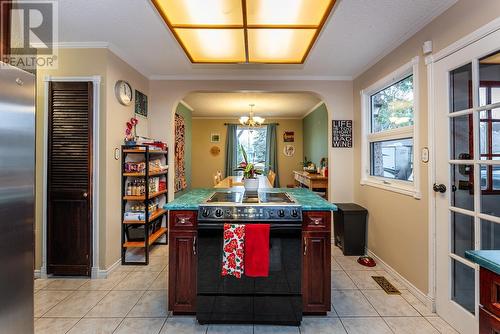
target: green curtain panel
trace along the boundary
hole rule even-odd
[[[228,124],[227,127],[226,143],[225,152],[226,156],[225,165],[225,177],[233,175],[237,164],[237,152],[238,148],[237,133],[237,124]]]
[[[272,123],[267,126],[267,131],[266,146],[267,144],[266,153],[266,165],[268,169],[273,170],[276,174],[274,187],[280,187],[279,179],[278,166],[278,158],[277,135],[277,123]]]

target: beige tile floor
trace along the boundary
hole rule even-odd
[[[120,266],[107,279],[99,280],[77,279],[39,279],[35,281],[35,334],[109,334],[113,333],[120,334],[214,334],[218,333],[253,334],[363,334],[402,333],[423,334],[428,333],[441,334],[458,333],[435,314],[431,312],[399,282],[378,266],[372,269],[360,266],[356,262],[356,257],[344,257],[336,247],[332,247],[332,310],[327,317],[304,317],[301,327],[286,327],[253,325],[217,325],[199,326],[193,316],[173,316],[167,312],[167,266],[168,246],[156,246],[152,252],[151,263],[148,267],[134,266]],[[370,275],[384,275],[401,291],[402,295],[388,295],[375,284]]]

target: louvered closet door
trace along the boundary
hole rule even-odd
[[[48,160],[48,210],[47,239],[47,270],[49,274],[60,275],[90,275],[91,261],[91,249],[92,175],[92,82],[51,82],[49,91]]]

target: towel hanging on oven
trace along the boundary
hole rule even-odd
[[[228,224],[224,224],[223,247],[222,276],[233,276],[240,279],[244,272],[244,251],[245,229],[245,225],[239,224]]]

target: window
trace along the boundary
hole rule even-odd
[[[368,185],[390,190],[420,198],[420,193],[418,189],[418,169],[415,165],[416,142],[418,119],[418,97],[417,93],[418,81],[418,56],[412,61],[385,78],[361,92],[362,100],[362,127],[363,131],[362,140],[362,175],[361,184]]]
[[[265,165],[267,142],[266,144],[267,132],[267,126],[255,127],[250,128],[246,127],[242,127],[238,126],[237,131],[237,142],[242,145],[246,152],[247,153],[248,161],[254,164],[258,167],[263,169]],[[238,163],[244,160],[242,154],[241,150],[238,149],[237,158]]]

